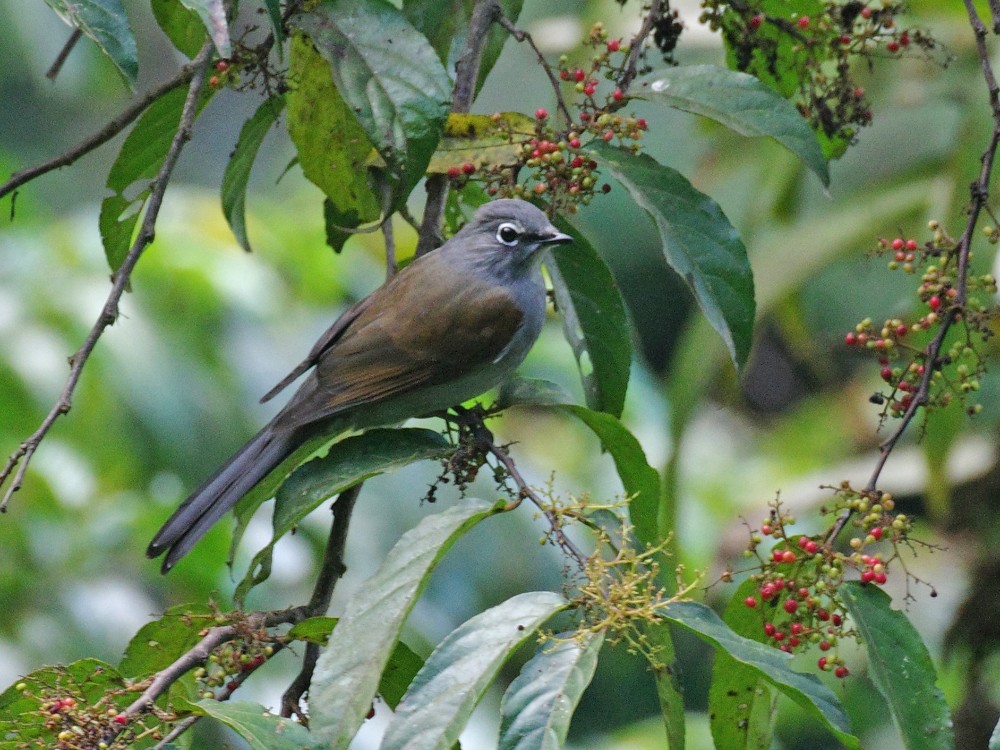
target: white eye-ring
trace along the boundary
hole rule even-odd
[[[509,246],[515,246],[521,233],[518,226],[509,222],[505,222],[500,225],[497,231],[496,238],[500,243]]]

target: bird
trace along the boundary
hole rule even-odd
[[[409,418],[439,413],[492,389],[513,374],[535,342],[544,323],[547,299],[541,266],[544,248],[573,241],[572,236],[557,230],[543,211],[521,199],[497,199],[479,207],[470,220],[441,246],[415,259],[365,298],[348,308],[318,340],[306,358],[260,400],[268,401],[308,371],[307,376],[284,407],[177,508],[148,545],[147,554],[152,559],[166,553],[161,569],[164,574],[245,495],[298,448],[318,436],[334,437],[346,431],[397,424]]]

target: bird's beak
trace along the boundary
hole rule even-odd
[[[567,234],[560,232],[553,227],[550,226],[541,236],[541,242],[544,244],[564,244],[573,242],[573,237]]]

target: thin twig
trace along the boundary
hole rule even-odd
[[[451,112],[456,113],[469,113],[474,99],[482,55],[487,39],[487,32],[490,26],[500,15],[500,7],[496,0],[476,0],[470,19],[464,50],[456,61],[456,78],[453,91]],[[436,248],[441,242],[441,228],[449,187],[448,175],[434,174],[426,180],[427,198],[416,251],[418,257]]]
[[[321,616],[328,611],[335,586],[346,571],[344,556],[348,530],[355,503],[362,487],[360,483],[339,494],[333,506],[333,520],[321,567],[310,602],[305,608],[307,617]],[[300,703],[302,697],[309,689],[320,650],[319,644],[309,642],[306,646],[302,668],[283,695],[281,701],[281,715],[286,717],[297,716],[305,723],[305,718],[301,712]]]
[[[918,410],[928,402],[933,375],[940,367],[940,354],[949,331],[957,321],[967,302],[967,281],[971,248],[976,226],[989,196],[989,187],[997,151],[1000,146],[1000,93],[986,44],[987,30],[970,0],[963,0],[974,34],[983,75],[988,89],[991,112],[994,125],[989,143],[980,158],[981,168],[978,177],[970,186],[971,197],[966,224],[957,246],[956,296],[947,311],[936,334],[925,350],[927,366],[910,403],[896,428],[879,447],[880,453],[864,491],[875,492],[882,472],[894,448],[915,417]],[[837,519],[826,536],[825,543],[830,546],[852,517],[852,511],[845,509]],[[1000,6],[991,0],[991,8]]]
[[[69,55],[81,37],[83,32],[78,28],[74,28],[70,36],[45,75],[50,80],[55,80]]]
[[[17,470],[0,503],[0,512],[5,511],[11,497],[20,488],[29,463],[39,444],[59,417],[71,409],[73,394],[88,359],[105,329],[116,321],[120,299],[129,285],[131,274],[139,259],[154,237],[155,225],[166,189],[181,150],[190,137],[197,109],[196,105],[204,83],[205,74],[213,47],[211,41],[206,41],[193,62],[193,67],[187,96],[182,111],[177,132],[167,152],[162,166],[152,184],[145,214],[138,235],[121,265],[114,275],[111,290],[97,319],[81,346],[70,359],[70,372],[61,394],[36,431],[22,443],[10,457],[0,473],[0,487]]]
[[[386,282],[394,276],[398,269],[394,236],[392,222],[392,216],[390,213],[383,221],[381,227],[383,233],[385,245],[386,269]]]
[[[179,70],[176,75],[148,92],[133,102],[99,131],[66,152],[44,163],[13,173],[7,181],[0,186],[0,199],[31,180],[56,169],[73,164],[76,160],[99,147],[113,138],[121,132],[146,110],[152,103],[168,92],[191,81],[198,66],[199,57]]]
[[[638,64],[646,39],[652,31],[656,21],[662,14],[665,0],[653,0],[643,19],[640,28],[631,41],[629,53],[624,71],[618,85],[623,93],[627,93],[630,85],[638,74]]]
[[[527,42],[535,54],[542,68],[546,72],[556,96],[557,108],[568,126],[573,123],[573,119],[563,98],[559,80],[527,31],[517,29],[509,19],[501,13],[497,19],[497,23],[503,28],[518,42]]]

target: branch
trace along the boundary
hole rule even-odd
[[[115,273],[111,290],[97,319],[80,348],[70,357],[70,372],[60,396],[38,428],[10,457],[0,473],[0,487],[17,470],[0,503],[0,512],[4,512],[11,497],[20,487],[30,461],[38,446],[58,418],[70,410],[74,391],[82,373],[83,368],[105,329],[116,321],[118,313],[118,304],[129,285],[131,274],[142,254],[154,238],[156,221],[166,189],[181,150],[190,137],[198,101],[213,47],[211,41],[206,41],[191,65],[191,74],[188,92],[182,111],[178,129],[159,172],[153,182],[145,214],[138,235],[120,267]],[[179,75],[170,86],[176,85]]]
[[[465,48],[456,62],[456,78],[453,92],[451,113],[469,113],[474,98],[482,55],[487,39],[487,32],[491,24],[500,17],[500,8],[496,0],[476,0],[470,19]],[[441,243],[440,232],[449,185],[447,176],[435,174],[426,180],[427,198],[416,251],[418,257],[431,251]]]
[[[44,163],[13,173],[6,183],[0,184],[0,199],[30,181],[53,170],[73,164],[76,160],[99,147],[113,138],[121,132],[146,110],[152,103],[173,89],[191,81],[201,59],[201,51],[195,60],[181,68],[176,75],[148,92],[132,103],[99,131],[66,152]]]
[[[75,28],[45,75],[50,80],[55,80],[69,55],[83,34],[80,28]]]
[[[340,494],[332,506],[334,517],[322,564],[312,597],[305,609],[306,617],[320,616],[327,613],[336,584],[346,571],[344,556],[347,534],[354,506],[363,484],[359,483]],[[320,645],[309,641],[306,646],[302,669],[282,696],[281,703],[281,716],[289,717],[295,714],[305,723],[300,706],[300,700],[309,689],[320,650]]]
[[[501,14],[497,19],[497,23],[509,33],[518,42],[527,42],[535,54],[542,68],[546,72],[556,96],[557,107],[566,122],[567,126],[571,126],[574,120],[567,107],[563,98],[559,81],[551,67],[546,61],[543,55],[534,42],[530,34],[526,31],[517,29],[507,17]]]
[[[939,329],[925,351],[927,366],[909,406],[903,414],[897,427],[881,445],[878,459],[865,487],[865,492],[875,492],[882,472],[894,448],[915,417],[918,410],[928,402],[933,374],[939,369],[941,351],[951,327],[958,321],[967,301],[967,282],[971,249],[976,226],[989,198],[989,187],[997,151],[1000,146],[1000,92],[986,45],[987,30],[970,0],[963,0],[974,33],[983,76],[987,86],[993,123],[993,130],[988,144],[980,158],[981,168],[978,177],[970,186],[971,197],[966,224],[958,245],[958,264],[956,276],[956,297],[947,311]],[[851,518],[853,511],[845,510],[836,520],[825,540],[828,546],[832,544]],[[1000,8],[996,0],[991,0],[991,8]]]
[[[666,0],[653,0],[643,19],[641,26],[631,41],[629,53],[624,71],[618,83],[619,87],[624,93],[628,92],[629,87],[638,74],[638,64],[647,38],[652,31],[656,20],[661,16]]]

